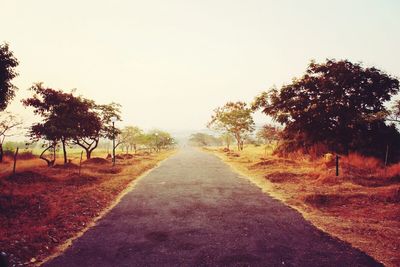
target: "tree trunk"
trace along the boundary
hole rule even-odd
[[[52,167],[54,165],[56,157],[56,149],[55,145],[51,145],[49,146],[45,149],[42,152],[39,157],[41,159],[45,161],[46,161],[48,167]],[[53,147],[53,159],[50,160],[45,157],[44,155],[47,150],[52,149]]]
[[[137,149],[136,144],[133,145],[134,151],[135,155],[137,153]]]
[[[1,143],[0,146],[0,163],[3,162],[3,147]]]
[[[66,146],[66,142],[64,138],[62,141],[63,152],[64,162],[65,165],[67,162],[67,157]]]
[[[84,149],[86,150],[86,159],[90,159],[91,158],[91,154],[92,150],[88,149]]]

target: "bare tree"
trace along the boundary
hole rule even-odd
[[[3,149],[3,145],[6,138],[10,136],[15,135],[15,131],[14,130],[18,129],[22,124],[22,122],[19,117],[9,112],[3,112],[1,113],[0,114],[0,162],[2,162],[4,153]]]

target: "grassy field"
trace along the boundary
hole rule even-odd
[[[281,158],[272,156],[270,148],[265,151],[263,147],[247,146],[242,152],[227,151],[222,148],[206,148],[206,150],[217,155],[239,172],[245,175],[265,192],[278,199],[302,213],[305,218],[324,231],[343,240],[364,251],[388,266],[400,266],[400,164],[390,166],[386,169],[382,167],[380,162],[373,158],[367,158],[354,154],[341,158],[340,175],[336,177],[334,164],[324,161],[324,159],[312,160],[303,155],[295,155],[291,158]]]
[[[117,202],[127,189],[131,187],[133,181],[146,171],[154,167],[162,160],[170,156],[174,151],[170,150],[152,154],[142,152],[135,155],[118,154],[116,166],[112,167],[111,161],[105,159],[106,154],[101,152],[94,153],[94,158],[83,162],[81,172],[79,176],[79,165],[80,150],[70,154],[71,162],[63,166],[60,156],[56,166],[48,168],[44,161],[36,158],[20,160],[17,161],[17,174],[11,175],[12,162],[9,158],[0,165],[0,248],[8,254],[12,264],[38,265],[47,257],[60,251],[69,243],[70,239],[77,236],[83,232]]]

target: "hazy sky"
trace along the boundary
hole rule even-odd
[[[41,81],[50,87],[66,90],[77,88],[77,92],[100,103],[117,102],[123,105],[123,125],[132,124],[148,129],[156,127],[168,130],[203,129],[214,108],[232,100],[251,101],[258,93],[272,86],[290,82],[292,77],[301,75],[311,59],[322,60],[326,58],[348,59],[376,66],[396,76],[400,76],[400,0],[310,1],[200,0],[196,1],[184,0],[108,1],[0,0],[0,42],[7,41],[20,63],[18,70],[20,75],[14,82],[19,88],[18,95],[9,109],[21,114],[27,123],[33,120],[31,112],[22,107],[19,100],[29,95],[27,89],[35,82]],[[265,116],[257,115],[257,122],[262,124]]]

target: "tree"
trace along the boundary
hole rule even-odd
[[[234,141],[234,137],[230,133],[226,132],[220,135],[220,139],[221,139],[223,143],[225,143],[227,149],[230,149],[230,144]]]
[[[109,136],[109,132],[110,127],[108,124],[110,120],[109,116],[113,116],[115,111],[112,105],[97,105],[92,101],[79,96],[74,96],[73,93],[65,93],[59,90],[43,87],[42,83],[38,83],[33,85],[30,89],[34,92],[34,96],[27,99],[23,100],[23,105],[34,107],[34,113],[42,116],[43,121],[35,124],[31,127],[30,135],[33,140],[42,138],[50,142],[49,143],[46,150],[54,149],[60,141],[63,149],[64,163],[67,163],[67,153],[66,148],[68,144],[73,143],[85,148],[87,157],[90,158],[91,153],[97,146],[100,136]]]
[[[40,154],[39,158],[45,161],[49,168],[55,164],[56,156],[57,146],[59,139],[59,137],[55,127],[50,126],[49,123],[38,123],[33,125],[29,131],[29,135],[31,139],[32,143],[38,142],[41,140],[46,140],[42,146],[44,149]],[[51,157],[47,159],[46,154],[47,152],[51,152]]]
[[[84,149],[86,153],[86,158],[90,159],[92,153],[98,146],[100,138],[112,139],[114,132],[117,137],[117,140],[121,132],[118,128],[113,128],[111,118],[114,117],[119,121],[121,120],[120,111],[120,104],[113,103],[106,105],[96,105],[93,101],[85,100],[88,110],[81,110],[82,112],[75,115],[76,119],[75,119],[79,124],[80,127],[76,128],[76,132],[72,142],[77,145],[78,145]]]
[[[219,131],[223,131],[231,134],[235,137],[237,144],[238,150],[243,150],[243,134],[245,134],[254,131],[254,122],[252,116],[252,112],[251,108],[248,108],[246,103],[238,101],[239,102],[229,102],[222,107],[215,109],[210,122],[208,123],[208,127]]]
[[[332,151],[346,154],[350,151],[354,151],[369,155],[383,157],[386,145],[399,148],[400,136],[393,125],[386,125],[384,119],[378,114],[387,113],[384,103],[399,91],[399,80],[373,67],[365,69],[362,65],[352,63],[346,60],[328,60],[320,65],[312,61],[308,67],[304,76],[299,79],[294,79],[291,84],[282,86],[280,90],[274,88],[267,92],[262,93],[254,102],[253,109],[261,108],[264,113],[285,126],[282,135],[284,141],[277,150],[289,152],[301,149],[306,151],[315,144],[320,143],[325,145]]]
[[[30,106],[34,108],[34,114],[37,114],[43,117],[43,122],[37,123],[32,127],[33,133],[31,131],[31,137],[34,136],[39,137],[42,133],[46,138],[51,136],[51,141],[55,143],[61,140],[63,151],[64,163],[67,163],[67,153],[66,148],[68,140],[69,141],[74,137],[79,126],[76,120],[76,113],[87,111],[88,108],[85,103],[71,93],[65,93],[60,90],[57,90],[43,87],[43,83],[36,83],[29,89],[34,92],[34,96],[22,101],[25,106]]]
[[[139,127],[133,126],[128,126],[123,129],[122,129],[121,133],[123,137],[121,138],[125,141],[124,142],[128,154],[129,149],[133,149],[135,154],[137,153],[137,145],[141,143],[143,132]]]
[[[14,57],[13,52],[9,50],[9,45],[6,43],[0,46],[0,111],[2,111],[6,108],[10,101],[14,98],[17,87],[10,82],[18,75],[15,69],[19,64],[18,60]]]
[[[388,114],[384,114],[382,115],[387,117],[386,118],[388,121],[400,123],[400,100],[396,100],[398,101],[395,101],[391,109]]]
[[[0,113],[0,164],[3,160],[3,156],[4,154],[3,149],[3,145],[6,137],[11,136],[10,132],[15,129],[19,127],[22,123],[20,119],[16,116],[8,112],[3,112],[5,113]]]
[[[258,138],[262,140],[264,144],[270,144],[274,142],[277,142],[280,138],[281,131],[280,130],[278,127],[268,124],[267,124],[262,127],[262,128],[258,130],[257,135],[256,133],[257,137]]]

